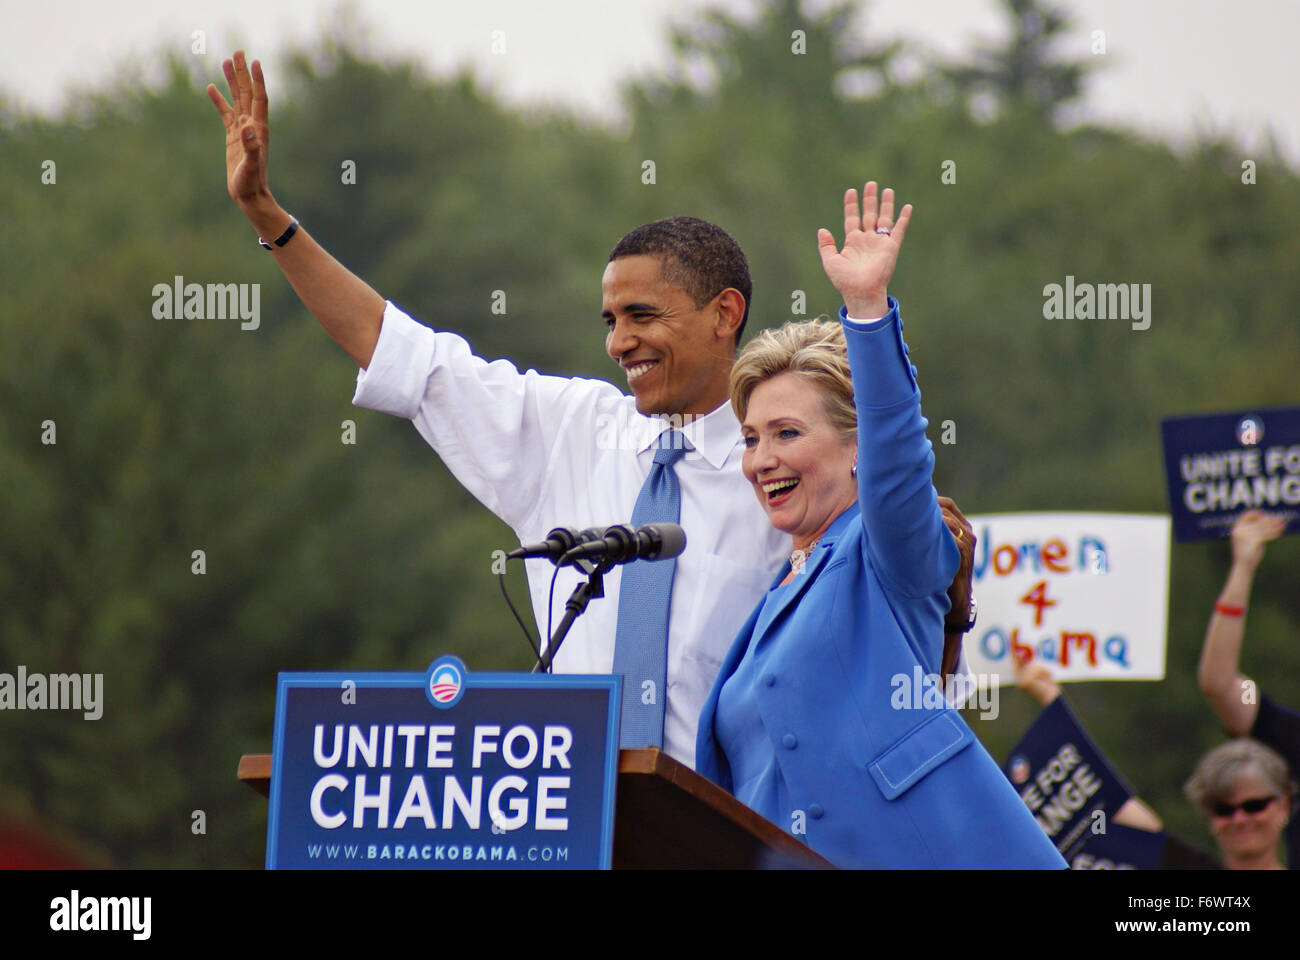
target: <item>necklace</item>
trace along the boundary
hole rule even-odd
[[[795,549],[790,556],[791,574],[796,575],[801,574],[811,553],[821,538],[821,536],[808,545],[807,549]]]

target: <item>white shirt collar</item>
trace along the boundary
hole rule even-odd
[[[705,460],[716,469],[721,469],[729,456],[741,439],[740,425],[728,400],[707,414],[699,415],[658,415],[643,417],[645,432],[644,438],[637,448],[638,455],[655,446],[659,436],[666,429],[679,428],[685,437]]]

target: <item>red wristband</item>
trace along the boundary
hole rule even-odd
[[[1231,617],[1239,617],[1243,615],[1245,610],[1244,606],[1237,606],[1226,604],[1220,602],[1215,604],[1214,611],[1220,614]]]

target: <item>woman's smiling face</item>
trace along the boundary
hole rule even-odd
[[[805,548],[857,499],[857,483],[852,473],[856,455],[856,440],[845,436],[830,422],[821,388],[788,371],[756,385],[750,395],[742,430],[746,448],[743,457],[743,470],[774,527],[793,535],[795,548]]]
[[[1276,848],[1288,818],[1286,798],[1277,795],[1276,789],[1254,768],[1246,768],[1237,777],[1232,791],[1218,801],[1237,807],[1245,801],[1273,798],[1263,809],[1251,814],[1239,808],[1227,817],[1210,813],[1211,830],[1224,853],[1228,858],[1260,856]]]

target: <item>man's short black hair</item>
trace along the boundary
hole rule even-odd
[[[745,300],[745,310],[736,333],[737,346],[748,318],[752,284],[746,259],[740,247],[733,238],[718,226],[695,217],[671,217],[637,227],[623,237],[610,254],[609,261],[631,256],[654,255],[663,258],[663,281],[681,288],[691,296],[697,309],[702,307],[726,288],[735,288]]]

